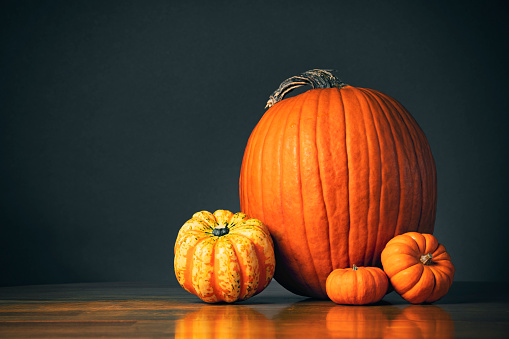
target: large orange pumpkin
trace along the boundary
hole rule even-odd
[[[242,211],[266,224],[274,240],[278,265],[274,276],[279,283],[294,293],[313,297],[326,298],[325,281],[334,269],[356,266],[380,266],[380,254],[387,242],[396,235],[411,231],[433,233],[436,204],[436,173],[434,161],[424,133],[406,109],[394,99],[375,90],[355,87],[341,83],[328,71],[312,70],[286,80],[270,98],[267,110],[251,134],[244,155],[240,176],[240,199]],[[299,95],[281,100],[291,89],[308,84],[314,88]]]
[[[176,277],[182,287],[189,292],[194,294],[207,303],[225,302],[233,302],[247,299],[260,292],[269,284],[273,276],[275,263],[273,244],[269,231],[263,223],[242,213],[235,213],[225,210],[218,210],[213,213],[206,211],[197,212],[179,230],[174,249],[174,266]]]

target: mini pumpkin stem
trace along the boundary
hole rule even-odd
[[[218,225],[213,229],[212,234],[219,237],[225,235],[229,233],[229,228],[226,226],[228,225]]]
[[[358,268],[354,263],[353,265],[353,271],[357,271],[358,269]]]
[[[424,265],[428,265],[432,263],[432,258],[433,258],[431,253],[427,253],[429,254],[423,255],[421,256],[420,260]]]
[[[320,89],[327,88],[335,88],[333,87],[341,88],[347,86],[347,85],[333,75],[331,70],[313,69],[296,76],[291,77],[282,82],[278,89],[270,96],[265,108],[269,108],[284,98],[284,96],[296,88],[306,85],[310,85],[313,89],[320,88]]]

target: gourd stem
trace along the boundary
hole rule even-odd
[[[301,86],[310,85],[313,89],[320,88],[320,89],[327,88],[335,88],[333,87],[341,88],[347,86],[347,85],[333,75],[331,70],[313,69],[296,76],[291,77],[282,82],[278,89],[270,96],[265,108],[269,108],[284,98],[284,96],[296,88]]]
[[[354,263],[353,265],[353,271],[357,271],[358,269],[358,268]]]
[[[420,257],[420,261],[425,265],[428,265],[432,263],[432,259],[433,257],[431,253],[427,253],[429,254],[423,255]]]
[[[212,234],[219,237],[225,235],[229,233],[229,228],[226,226],[228,225],[218,225],[213,229]]]

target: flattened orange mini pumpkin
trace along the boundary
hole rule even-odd
[[[388,279],[386,275],[380,268],[374,267],[358,267],[354,264],[352,268],[334,270],[328,277],[326,283],[326,290],[327,294],[332,301],[338,304],[362,305],[375,303],[381,300],[387,292],[388,286]]]
[[[405,300],[415,304],[424,303],[430,303],[438,300],[444,296],[448,291],[453,281],[455,269],[450,256],[443,245],[438,243],[437,239],[432,234],[423,234],[416,232],[409,232],[404,234],[396,236],[388,242],[381,255],[381,259],[384,270],[388,276],[396,292],[400,294]]]
[[[271,282],[275,267],[275,261],[273,244],[269,231],[261,221],[249,217],[243,213],[234,213],[224,210],[218,210],[213,213],[206,211],[197,212],[182,227],[179,232],[174,249],[175,256],[174,261],[175,274],[181,286],[189,292],[196,295],[205,302],[211,303],[222,302],[231,302],[247,299],[260,292]]]

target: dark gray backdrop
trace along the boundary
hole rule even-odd
[[[244,148],[250,133],[263,113],[266,100],[283,79],[312,68],[335,68],[344,81],[354,86],[374,88],[394,97],[407,107],[427,134],[438,168],[438,209],[435,235],[446,245],[457,267],[456,280],[509,280],[507,260],[508,160],[508,112],[508,13],[500,1],[290,1],[219,1],[2,1],[0,8],[0,227],[0,285],[104,281],[161,281],[176,284],[172,268],[173,247],[178,229],[195,211],[220,209],[239,210],[238,178]]]

